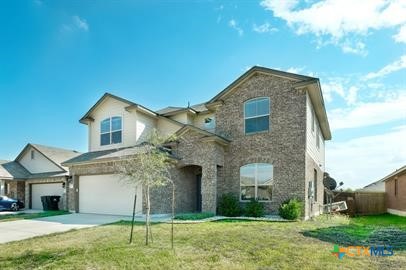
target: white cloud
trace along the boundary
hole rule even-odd
[[[330,81],[327,83],[323,83],[322,85],[323,95],[327,102],[332,102],[333,98],[333,94],[336,94],[346,102],[346,105],[350,106],[356,104],[358,100],[358,97],[359,87],[353,85],[348,87],[344,86],[347,83],[340,80],[337,79]]]
[[[330,175],[338,181],[343,181],[346,187],[360,188],[370,183],[378,180],[400,167],[406,164],[406,143],[404,139],[406,136],[406,126],[400,126],[383,134],[356,138],[343,142],[328,142],[326,152],[326,168]]]
[[[394,40],[399,43],[406,43],[406,25],[403,25],[400,29],[398,33],[397,34],[393,36]]]
[[[297,73],[299,73],[305,69],[304,67],[291,67],[287,69],[286,72],[293,73],[299,74]]]
[[[244,32],[242,28],[240,28],[237,21],[233,19],[231,19],[228,24],[229,24],[229,26],[238,32],[239,36],[242,36]]]
[[[368,52],[367,52],[366,48],[365,43],[364,43],[360,41],[356,42],[352,42],[348,40],[347,40],[339,45],[341,46],[343,52],[346,53],[357,54],[362,56],[366,56]]]
[[[63,33],[69,32],[73,32],[74,30],[78,30],[85,31],[85,32],[89,31],[89,26],[86,20],[76,15],[74,16],[72,16],[71,21],[68,23],[62,24],[60,31]]]
[[[380,71],[368,73],[364,78],[364,80],[366,80],[378,78],[383,77],[389,74],[400,70],[406,68],[406,54],[402,56],[401,56],[399,60],[394,61],[394,62],[387,65],[379,70]]]
[[[355,86],[351,86],[349,89],[347,96],[346,95],[345,99],[348,105],[352,105],[356,103],[358,98],[358,94],[359,88]]]
[[[381,124],[403,119],[406,123],[406,91],[404,91],[396,96],[383,101],[367,102],[360,103],[352,108],[339,109],[335,109],[328,112],[329,117],[329,121],[333,130],[363,127]]]
[[[278,31],[278,29],[273,27],[271,27],[271,24],[267,22],[264,23],[260,25],[253,24],[253,31],[259,33],[265,33]]]
[[[89,30],[89,26],[86,20],[82,18],[80,18],[80,17],[76,15],[72,17],[73,19],[73,21],[75,25],[78,29],[80,29],[84,31],[88,31]]]
[[[356,36],[365,36],[373,30],[377,30],[391,28],[399,27],[406,24],[406,1],[402,0],[321,0],[316,2],[312,2],[306,6],[300,5],[298,0],[289,0],[285,1],[275,0],[263,0],[261,4],[265,9],[273,12],[274,16],[285,20],[290,27],[293,28],[298,35],[309,33],[314,34],[318,39],[325,36],[329,37],[331,42],[341,46],[344,52],[352,53],[365,52],[365,45],[358,40],[351,40]]]

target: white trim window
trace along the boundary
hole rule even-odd
[[[273,165],[266,163],[252,163],[240,167],[240,201],[248,201],[254,199],[261,201],[272,201],[273,173]]]
[[[114,116],[116,117],[112,117],[104,119],[100,124],[100,146],[123,143],[122,142],[122,117],[118,116]]]
[[[320,149],[320,131],[318,127],[317,126],[316,135],[316,143],[317,149]]]
[[[269,131],[270,119],[270,101],[269,97],[259,97],[261,98],[256,98],[249,100],[244,103],[244,124],[245,134],[250,134],[260,132]]]

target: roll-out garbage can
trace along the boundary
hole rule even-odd
[[[45,211],[50,210],[59,210],[59,206],[58,205],[60,200],[60,196],[41,196],[41,201],[43,206],[43,210]]]

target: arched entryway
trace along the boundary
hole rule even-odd
[[[177,194],[181,195],[176,199],[180,200],[180,208],[182,212],[202,212],[202,167],[197,165],[187,165],[179,168],[182,174],[182,181],[180,189],[181,189]]]

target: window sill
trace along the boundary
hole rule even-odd
[[[104,145],[100,145],[100,147],[116,146],[120,146],[123,145],[122,141],[121,143],[110,144]]]
[[[257,134],[261,134],[270,133],[270,130],[265,130],[267,131],[260,131],[256,132],[244,133],[244,135],[248,136]]]

